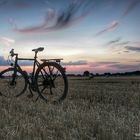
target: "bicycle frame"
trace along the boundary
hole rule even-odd
[[[14,49],[11,50],[10,53],[11,58],[13,58],[13,63],[11,63],[11,67],[8,68],[0,72],[0,77],[4,84],[2,86],[0,83],[2,91],[3,92],[0,91],[1,94],[6,97],[11,96],[12,90],[15,98],[23,94],[27,88],[27,86],[31,94],[28,94],[28,98],[33,97],[33,91],[38,92],[38,96],[36,100],[37,101],[39,97],[46,101],[49,99],[53,101],[53,94],[54,96],[54,102],[55,100],[59,101],[62,100],[66,97],[68,90],[68,83],[67,78],[65,72],[65,68],[63,68],[60,64],[60,60],[61,62],[62,58],[58,59],[42,59],[38,60],[37,57],[38,52],[44,51],[44,47],[40,47],[36,49],[31,50],[35,52],[34,58],[22,58],[18,57],[18,53],[14,53]],[[17,62],[21,60],[25,60],[33,61],[32,70],[30,75],[24,70],[22,68]],[[23,84],[22,89],[20,84],[16,84],[19,83]],[[8,88],[3,88],[3,86],[5,86]]]
[[[28,84],[33,85],[34,85],[34,78],[36,70],[35,67],[36,69],[36,65],[38,68],[40,64],[37,59],[37,54],[35,51],[35,55],[34,58],[19,58],[17,53],[16,55],[15,53],[15,62],[13,67],[16,69],[14,70],[18,69],[19,70],[23,72],[24,72],[25,76],[29,78],[25,78],[28,80]],[[18,65],[18,61],[21,60],[25,60],[34,61],[33,64],[33,69],[31,73],[31,79],[30,77],[31,81],[30,83],[29,77],[26,71],[21,70],[23,69]],[[16,75],[16,71],[15,71],[13,77],[13,82],[15,79]]]

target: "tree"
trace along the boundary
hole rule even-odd
[[[111,73],[109,72],[107,73],[102,74],[107,77],[111,76]]]
[[[83,76],[89,76],[90,74],[90,72],[88,71],[84,71]]]
[[[99,73],[96,73],[96,76],[99,76]]]
[[[89,74],[89,79],[90,79],[94,78],[94,74],[92,73]]]

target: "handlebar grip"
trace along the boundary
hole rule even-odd
[[[13,56],[14,58],[14,56],[19,54],[14,53],[14,49],[10,49],[12,50],[9,52],[12,58]]]
[[[14,49],[10,49],[12,50],[9,52],[12,57],[16,54],[14,54]]]

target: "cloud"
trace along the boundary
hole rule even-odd
[[[0,66],[4,66],[8,63],[7,62],[2,55],[1,57],[0,55]]]
[[[119,42],[120,42],[121,38],[121,37],[118,38],[110,41],[106,44],[109,45],[115,44]]]
[[[77,66],[81,65],[85,65],[88,64],[86,60],[80,60],[78,61],[73,61],[75,62],[71,61],[67,62],[62,62],[62,65],[67,66],[76,66],[77,64]]]
[[[81,0],[82,1],[78,0],[78,1],[73,2],[69,4],[69,6],[62,10],[58,11],[56,9],[48,8],[48,10],[45,16],[44,22],[41,24],[34,27],[29,27],[21,29],[22,28],[17,28],[17,26],[16,24],[12,22],[12,23],[16,28],[14,30],[21,33],[35,33],[46,32],[58,30],[67,28],[68,27],[77,23],[83,19],[90,13],[93,8],[93,2],[89,0],[85,1]],[[79,14],[80,13],[82,14]]]
[[[102,62],[98,62],[95,64],[105,65],[103,64],[107,65],[110,65],[115,64],[120,62],[112,62],[108,61],[104,61]]]
[[[140,47],[129,46],[125,46],[125,49],[129,51],[131,51],[140,52]]]
[[[23,33],[27,33],[38,32],[42,32],[43,29],[44,31],[47,26],[48,28],[49,22],[50,22],[54,19],[52,18],[55,18],[56,14],[56,11],[52,8],[48,8],[47,11],[46,15],[45,15],[43,23],[42,23],[39,25],[33,27],[29,27],[22,29],[20,29],[18,28],[16,23],[14,19],[10,18],[9,21],[9,22],[13,28],[14,30],[15,31]]]
[[[129,51],[127,50],[122,52],[129,53]]]
[[[89,63],[90,67],[104,67],[105,66],[110,67],[112,65],[120,63],[121,62],[115,62],[111,61],[113,62],[109,61],[103,61],[99,62],[93,62]]]
[[[91,66],[89,67],[94,67],[95,70],[95,68],[102,69],[112,71],[117,71],[115,72],[120,71],[124,71],[139,70],[140,68],[140,63],[136,64],[122,64],[119,62],[115,62],[107,61],[103,62],[105,61],[101,62],[103,61],[99,62],[96,62],[88,64]]]
[[[25,60],[26,61],[22,60],[21,60],[17,63],[21,66],[32,66],[33,65],[33,61],[29,61]],[[0,56],[0,66],[4,66],[9,65],[9,61],[8,61],[2,56]]]
[[[109,26],[102,30],[95,34],[97,35],[94,36],[99,36],[105,33],[110,32],[116,29],[119,25],[120,24],[119,21],[113,21]]]
[[[0,39],[0,43],[4,44],[4,45],[9,47],[10,46],[16,42],[14,41],[16,40],[5,37],[1,37]]]
[[[132,42],[128,41],[125,41],[123,42],[118,43],[115,45],[126,45]]]
[[[115,20],[117,21],[114,21],[106,28],[98,32],[95,36],[99,36],[105,33],[110,32],[114,30],[120,25],[120,21],[121,19],[128,15],[133,9],[134,11],[134,9],[140,2],[140,0],[131,0],[128,4],[128,5],[121,17],[120,20]]]
[[[117,64],[110,66],[118,69],[121,70],[121,69],[128,70],[139,70],[140,68],[140,64],[134,64],[132,65],[128,64]]]
[[[135,52],[140,52],[140,46],[139,42],[127,41],[119,41],[121,42],[117,42],[113,44],[114,43],[110,44],[107,44],[112,46],[109,46],[112,53],[113,52],[114,52],[118,54],[122,54],[123,52],[126,53],[131,53],[132,51]]]
[[[33,65],[33,61],[28,60],[30,61],[26,60],[21,60],[17,63],[21,66],[32,66]]]
[[[40,24],[36,26],[28,27],[21,29],[19,29],[17,25],[15,20],[11,18],[9,19],[9,23],[10,23],[14,30],[15,31],[22,33],[31,33],[38,32],[42,32],[47,28],[48,28],[49,25],[51,21],[53,21],[55,19],[57,11],[56,13],[55,9],[51,8],[48,8],[46,13],[44,17],[44,21]]]
[[[122,17],[123,18],[129,14],[133,9],[134,11],[134,9],[140,2],[140,0],[131,0],[128,4],[128,5],[123,14]]]

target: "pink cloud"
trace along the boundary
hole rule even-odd
[[[93,8],[93,4],[90,3],[86,1],[77,1],[79,2],[74,2],[69,5],[68,8],[67,8],[61,12],[57,12],[55,9],[49,8],[48,9],[47,14],[45,16],[44,22],[41,24],[33,27],[21,28],[17,28],[17,26],[16,24],[12,22],[12,25],[14,25],[14,30],[21,33],[35,33],[46,32],[58,30],[67,28],[78,23],[91,13],[91,12]],[[79,16],[76,14],[80,9],[84,9],[80,15]]]
[[[131,0],[128,4],[128,5],[123,14],[122,17],[123,18],[129,14],[140,2],[140,0]]]
[[[140,2],[140,0],[131,0],[128,4],[128,5],[123,14],[121,18],[120,19],[120,20],[129,14]],[[102,35],[103,34],[107,32],[110,32],[116,29],[116,27],[117,29],[120,23],[120,21],[114,21],[109,25],[111,26],[109,26],[96,34],[96,36]]]
[[[138,46],[140,49],[140,42],[138,42],[137,44],[137,48]]]
[[[15,31],[23,33],[29,33],[38,32],[42,32],[42,31],[46,29],[44,28],[48,28],[49,22],[53,20],[55,18],[56,14],[54,9],[50,8],[48,8],[47,13],[44,18],[44,22],[39,25],[33,27],[29,27],[21,29],[18,28],[16,22],[15,24],[15,20],[13,19],[9,19],[9,22],[12,26],[14,30]]]
[[[96,34],[96,36],[98,36],[108,32],[110,32],[116,29],[119,25],[120,24],[119,21],[113,21],[109,26]]]
[[[9,47],[10,46],[15,43],[15,40],[10,38],[5,37],[1,37],[0,39],[0,43],[4,44],[4,45]]]

